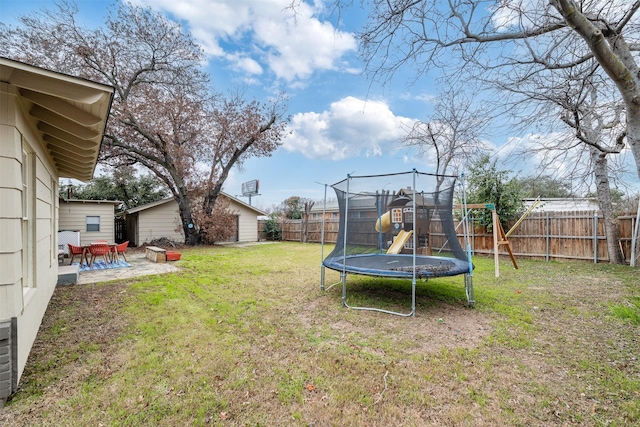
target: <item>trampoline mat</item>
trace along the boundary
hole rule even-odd
[[[327,257],[322,264],[326,267],[340,272],[344,270],[349,273],[386,277],[396,277],[400,278],[413,277],[413,256],[404,254],[362,254],[343,257]],[[416,256],[415,260],[416,266],[416,277],[422,278],[426,277],[453,276],[469,272],[469,265],[467,261],[454,258],[431,256]]]

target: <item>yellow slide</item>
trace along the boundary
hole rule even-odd
[[[376,222],[375,227],[376,232],[381,232],[385,233],[388,232],[391,226],[391,223],[390,212],[388,211],[380,217],[378,219]]]
[[[387,254],[398,254],[404,246],[413,233],[413,230],[406,232],[405,230],[401,230],[399,234],[396,237],[392,245],[388,248]]]

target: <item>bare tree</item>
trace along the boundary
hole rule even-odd
[[[369,19],[359,38],[367,69],[373,78],[389,79],[403,66],[411,66],[416,72],[416,78],[434,68],[440,68],[451,78],[464,72],[489,81],[518,84],[532,76],[550,76],[559,71],[578,67],[586,61],[595,60],[615,87],[626,108],[626,138],[635,161],[637,174],[640,178],[640,81],[637,53],[640,49],[639,17],[640,1],[561,0],[503,1],[469,0],[361,0],[363,4],[369,6]],[[337,7],[345,7],[352,4],[354,0],[336,0]]]
[[[225,98],[215,105],[211,112],[206,116],[209,122],[212,139],[211,143],[205,146],[205,152],[203,158],[210,165],[206,186],[207,190],[204,200],[205,212],[211,212],[222,189],[224,183],[233,167],[241,168],[245,159],[255,156],[260,157],[267,157],[278,148],[281,139],[286,129],[286,122],[282,120],[284,113],[285,99],[283,95],[273,101],[269,106],[256,102],[247,102],[241,95],[236,93]]]
[[[609,106],[609,108],[598,103],[598,88],[589,80],[580,80],[579,89],[575,97],[567,97],[561,104],[566,114],[561,119],[574,130],[576,138],[586,145],[589,153],[598,196],[599,206],[603,214],[608,253],[610,263],[619,264],[625,263],[619,244],[620,238],[617,220],[614,213],[608,167],[608,155],[619,154],[624,145],[623,140],[625,133],[621,126],[621,106]],[[607,138],[607,131],[614,133],[618,131],[617,137]],[[607,144],[607,140],[614,141]]]
[[[542,154],[539,169],[542,174],[554,169],[554,165],[570,165],[570,169],[561,172],[555,167],[557,175],[574,182],[581,181],[588,185],[595,182],[600,208],[603,214],[610,262],[618,264],[624,262],[619,245],[619,232],[612,201],[610,173],[616,179],[616,173],[609,166],[609,160],[621,152],[624,147],[625,128],[624,123],[624,106],[620,99],[609,95],[613,92],[610,80],[605,76],[596,61],[591,59],[576,67],[559,71],[547,78],[532,76],[517,86],[502,88],[516,98],[515,103],[525,104],[522,120],[525,127],[535,122],[546,122],[546,132],[557,131],[555,138],[539,140],[538,147],[527,146],[520,150],[519,157],[530,157],[534,151]],[[567,132],[566,125],[572,130]]]
[[[77,7],[73,2],[57,2],[57,10],[41,12],[21,18],[22,26],[16,28],[0,27],[0,48],[14,58],[40,66],[110,84],[115,88],[115,96],[103,142],[100,160],[112,166],[140,164],[152,172],[168,186],[179,206],[182,226],[187,244],[196,244],[200,237],[193,213],[200,203],[208,214],[214,212],[215,201],[232,167],[250,156],[268,155],[278,147],[285,124],[282,116],[283,100],[269,105],[246,101],[237,95],[227,99],[214,92],[208,82],[208,77],[200,68],[205,56],[189,34],[183,32],[180,25],[147,8],[136,7],[124,2],[106,18],[105,27],[93,30],[83,27],[76,21]],[[203,194],[193,191],[202,187],[209,189]],[[210,169],[208,174],[201,173],[203,167]]]
[[[483,112],[474,108],[473,97],[467,97],[463,91],[450,89],[441,93],[434,104],[434,112],[427,122],[421,121],[415,121],[411,127],[406,129],[407,133],[401,141],[405,146],[418,151],[419,155],[429,162],[435,163],[435,172],[440,175],[457,175],[467,167],[481,154],[488,149],[487,144],[481,138],[489,121],[489,117]]]

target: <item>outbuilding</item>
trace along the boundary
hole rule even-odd
[[[59,230],[75,231],[79,232],[80,240],[80,245],[88,245],[92,242],[99,240],[105,240],[109,242],[115,242],[115,233],[114,229],[115,215],[115,208],[123,202],[117,201],[102,200],[60,199],[59,206]]]
[[[167,198],[162,200],[133,208],[125,211],[126,235],[131,245],[140,246],[162,238],[177,242],[184,243],[184,234],[181,222],[178,205],[174,198]],[[258,240],[258,216],[264,216],[266,213],[240,200],[223,192],[219,195],[229,200],[229,210],[236,213],[236,235],[232,237],[230,241],[237,242],[252,242]]]

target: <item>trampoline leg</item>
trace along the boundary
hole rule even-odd
[[[343,287],[342,296],[342,303],[344,307],[348,307],[347,303],[346,302],[346,273],[341,273],[341,279]]]
[[[321,280],[320,287],[321,291],[324,291],[325,289],[325,269],[324,265],[321,265]]]
[[[473,278],[470,274],[465,274],[464,277],[465,290],[468,302],[469,307],[474,307],[475,302],[474,297],[473,282]]]
[[[416,305],[416,281],[415,276],[412,280],[412,307],[411,311],[409,315],[411,317],[415,317]]]

